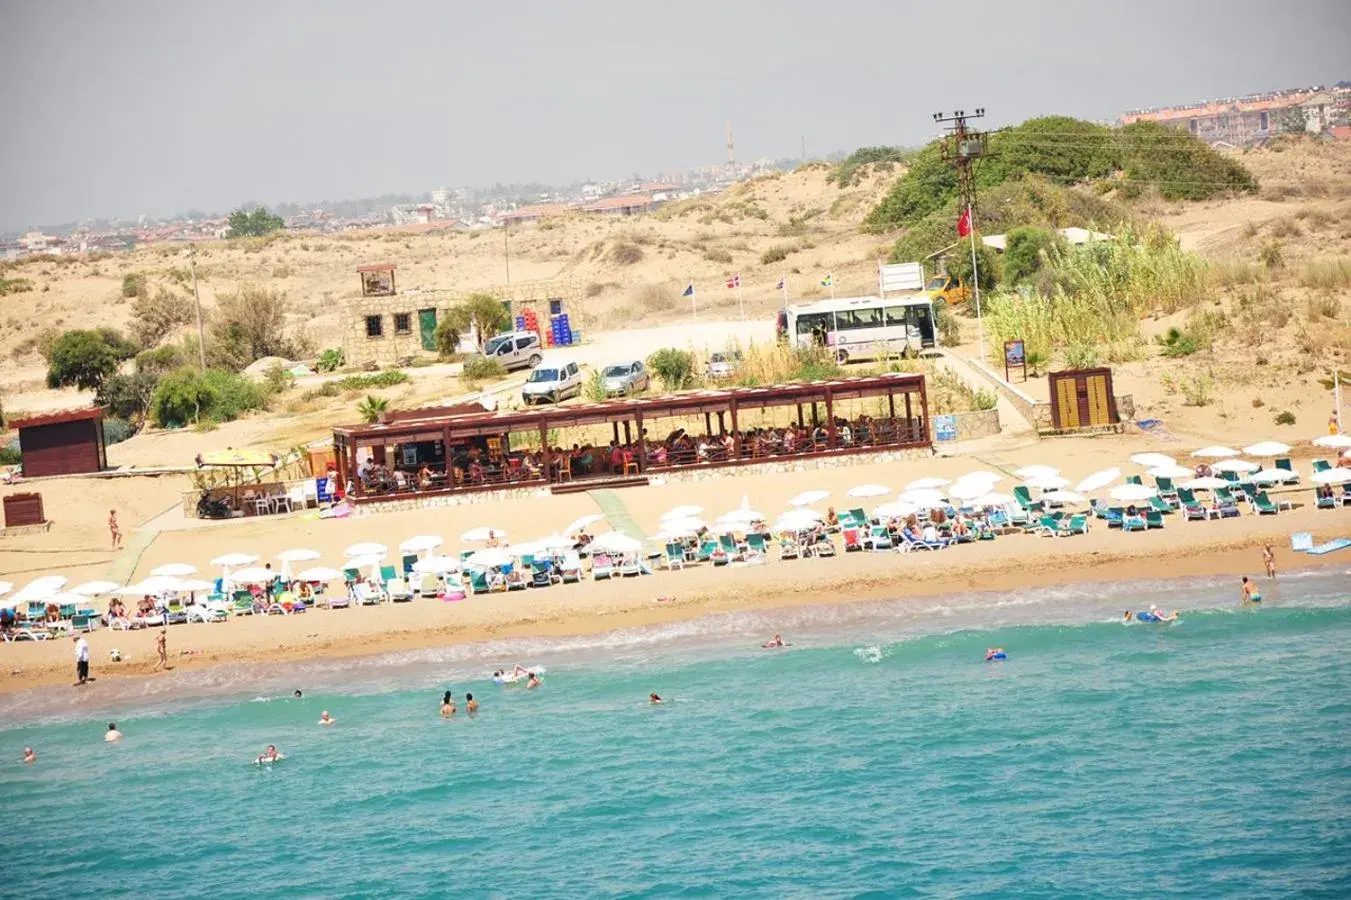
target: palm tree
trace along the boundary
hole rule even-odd
[[[366,423],[372,424],[378,422],[380,418],[389,408],[389,400],[385,398],[369,395],[357,405],[357,411]]]

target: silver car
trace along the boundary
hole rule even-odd
[[[607,396],[630,395],[645,390],[649,387],[649,374],[640,360],[606,366],[602,372],[604,389]]]

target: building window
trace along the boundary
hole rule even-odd
[[[1260,120],[1259,130],[1264,131],[1269,131],[1269,113],[1266,111],[1262,111],[1259,118]]]
[[[411,316],[407,313],[394,313],[395,335],[405,335],[411,333]]]
[[[366,333],[368,338],[381,338],[383,335],[383,328],[382,317],[378,315],[365,316]]]

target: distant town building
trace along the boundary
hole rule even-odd
[[[1261,143],[1280,133],[1327,134],[1335,125],[1342,124],[1351,105],[1351,86],[1339,85],[1331,89],[1313,87],[1218,99],[1188,105],[1130,110],[1121,115],[1121,122],[1128,125],[1140,121],[1149,121],[1184,129],[1208,143],[1231,146],[1246,146]]]

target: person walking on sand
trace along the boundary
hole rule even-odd
[[[88,643],[81,634],[77,634],[72,636],[74,641],[74,654],[77,672],[77,686],[86,684],[89,680],[89,648]]]
[[[1268,578],[1276,578],[1276,563],[1273,549],[1271,545],[1266,545],[1263,550],[1262,557]]]
[[[161,629],[156,641],[156,650],[158,658],[151,672],[157,672],[163,668],[167,670],[167,633],[165,629]]]
[[[122,536],[117,519],[117,513],[115,509],[111,509],[109,514],[108,523],[108,527],[110,532],[112,549],[116,550],[122,545]]]

